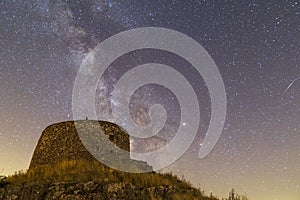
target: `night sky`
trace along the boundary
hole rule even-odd
[[[231,188],[235,188],[240,194],[247,194],[251,199],[270,200],[300,200],[300,33],[300,0],[272,1],[229,1],[191,1],[134,0],[116,1],[111,0],[79,1],[33,1],[1,0],[0,5],[0,88],[0,174],[13,174],[16,170],[27,169],[35,147],[43,129],[54,122],[72,120],[72,92],[76,74],[85,55],[102,41],[122,31],[140,27],[163,27],[181,32],[193,38],[205,48],[216,63],[222,76],[227,94],[227,117],[221,137],[212,152],[204,159],[198,159],[199,145],[204,137],[210,118],[210,103],[209,94],[201,75],[195,73],[189,63],[175,55],[164,51],[147,49],[129,53],[121,57],[110,66],[99,83],[96,98],[98,115],[111,115],[110,98],[113,86],[123,73],[135,66],[150,62],[157,62],[171,66],[183,73],[193,86],[199,99],[201,111],[201,125],[194,143],[182,157],[163,171],[170,171],[192,182],[195,186],[199,186],[207,192],[212,192],[220,197],[226,197]],[[150,104],[157,103],[164,105],[168,113],[168,120],[163,132],[154,139],[169,142],[178,121],[178,102],[170,90],[157,85],[149,85],[139,89],[132,99],[132,108],[131,113],[136,122],[142,124],[147,123],[147,112]],[[153,147],[151,141],[137,141],[137,143],[147,142],[149,149],[135,149],[141,151],[148,151]]]

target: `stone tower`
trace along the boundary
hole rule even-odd
[[[128,152],[128,159],[130,156],[130,142],[129,135],[122,129],[117,125],[109,122],[89,120],[80,120],[78,121],[69,121],[57,123],[49,126],[43,131],[41,136],[36,147],[29,167],[29,171],[34,168],[39,166],[48,165],[53,165],[59,162],[66,160],[71,160],[84,159],[88,161],[96,161],[96,159],[86,148],[83,144],[78,134],[77,130],[82,130],[89,135],[93,136],[94,133],[99,130],[99,125],[101,126],[101,130],[108,139],[119,148]],[[152,171],[152,168],[144,162],[139,161],[135,161],[135,165],[140,169]],[[110,155],[109,149],[102,148],[103,149],[100,149],[101,153]],[[101,148],[101,141],[100,142],[100,147],[96,147]]]

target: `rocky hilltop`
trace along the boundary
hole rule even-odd
[[[100,162],[88,151],[81,138],[86,136],[88,143],[97,144],[95,152],[98,152],[100,156],[107,156],[111,155],[112,146],[107,147],[106,143],[113,143],[117,147],[128,152],[117,158],[124,165],[130,167],[134,167],[140,170],[152,171],[151,166],[144,162],[131,160],[128,164],[130,146],[129,135],[121,128],[117,125],[112,123],[100,121],[86,120],[70,121],[57,123],[49,126],[43,131],[35,150],[29,168],[26,172],[17,174],[0,180],[0,200],[48,200],[53,199],[70,200],[76,199],[80,200],[91,199],[97,199],[101,200],[112,199],[121,199],[125,200],[138,199],[152,199],[214,199],[203,196],[200,191],[194,188],[187,182],[179,179],[171,174],[161,174],[153,172],[143,173],[129,173],[117,170],[106,166]],[[98,134],[106,136],[104,137],[94,137]],[[79,138],[78,130],[81,134]]]
[[[166,186],[160,186],[144,188],[140,188],[128,182],[110,183],[106,180],[98,180],[94,181],[82,182],[77,183],[71,182],[55,183],[44,185],[30,185],[8,186],[5,188],[0,188],[0,199],[7,200],[11,200],[15,199],[22,200],[75,200],[114,200],[137,200],[174,199],[190,200],[195,199],[211,199],[203,197],[198,190],[191,188],[185,190],[172,185]]]

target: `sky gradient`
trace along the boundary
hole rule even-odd
[[[277,1],[227,1],[152,1],[148,0],[118,1],[109,0],[79,1],[0,1],[0,88],[0,172],[7,175],[28,167],[32,154],[43,129],[55,122],[72,120],[72,91],[75,78],[83,57],[100,42],[122,31],[140,27],[163,27],[179,31],[193,38],[206,49],[217,65],[224,81],[228,99],[226,120],[222,135],[213,151],[203,160],[198,159],[199,145],[203,139],[209,122],[210,108],[208,91],[203,80],[199,74],[195,74],[189,63],[173,54],[155,50],[141,50],[129,53],[121,57],[112,64],[99,84],[96,98],[98,115],[110,115],[110,95],[114,84],[125,71],[143,63],[156,62],[169,65],[182,72],[193,86],[200,102],[201,114],[200,128],[193,144],[183,156],[164,171],[170,171],[189,180],[196,186],[201,186],[207,193],[212,192],[221,197],[226,197],[231,188],[235,188],[240,194],[247,194],[251,199],[268,200],[300,200],[300,28],[300,1],[295,0]],[[151,104],[159,102],[168,110],[168,122],[160,138],[167,142],[172,136],[172,130],[176,129],[178,120],[178,103],[171,91],[156,85],[150,85],[140,89],[133,98],[132,116],[140,124],[147,123],[147,108]]]

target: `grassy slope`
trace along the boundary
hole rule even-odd
[[[20,172],[8,177],[6,181],[10,184],[19,184],[23,183],[36,184],[44,184],[56,182],[78,182],[101,179],[106,179],[110,183],[127,182],[131,183],[137,187],[141,189],[145,188],[161,186],[176,186],[178,189],[178,193],[172,197],[175,199],[215,199],[213,198],[204,197],[199,190],[192,188],[191,184],[186,181],[178,179],[177,177],[169,173],[167,174],[150,173],[136,174],[122,172],[106,167],[101,164],[97,162],[88,162],[84,160],[70,160],[58,163],[54,166],[47,166],[36,168],[33,170],[25,172]]]

